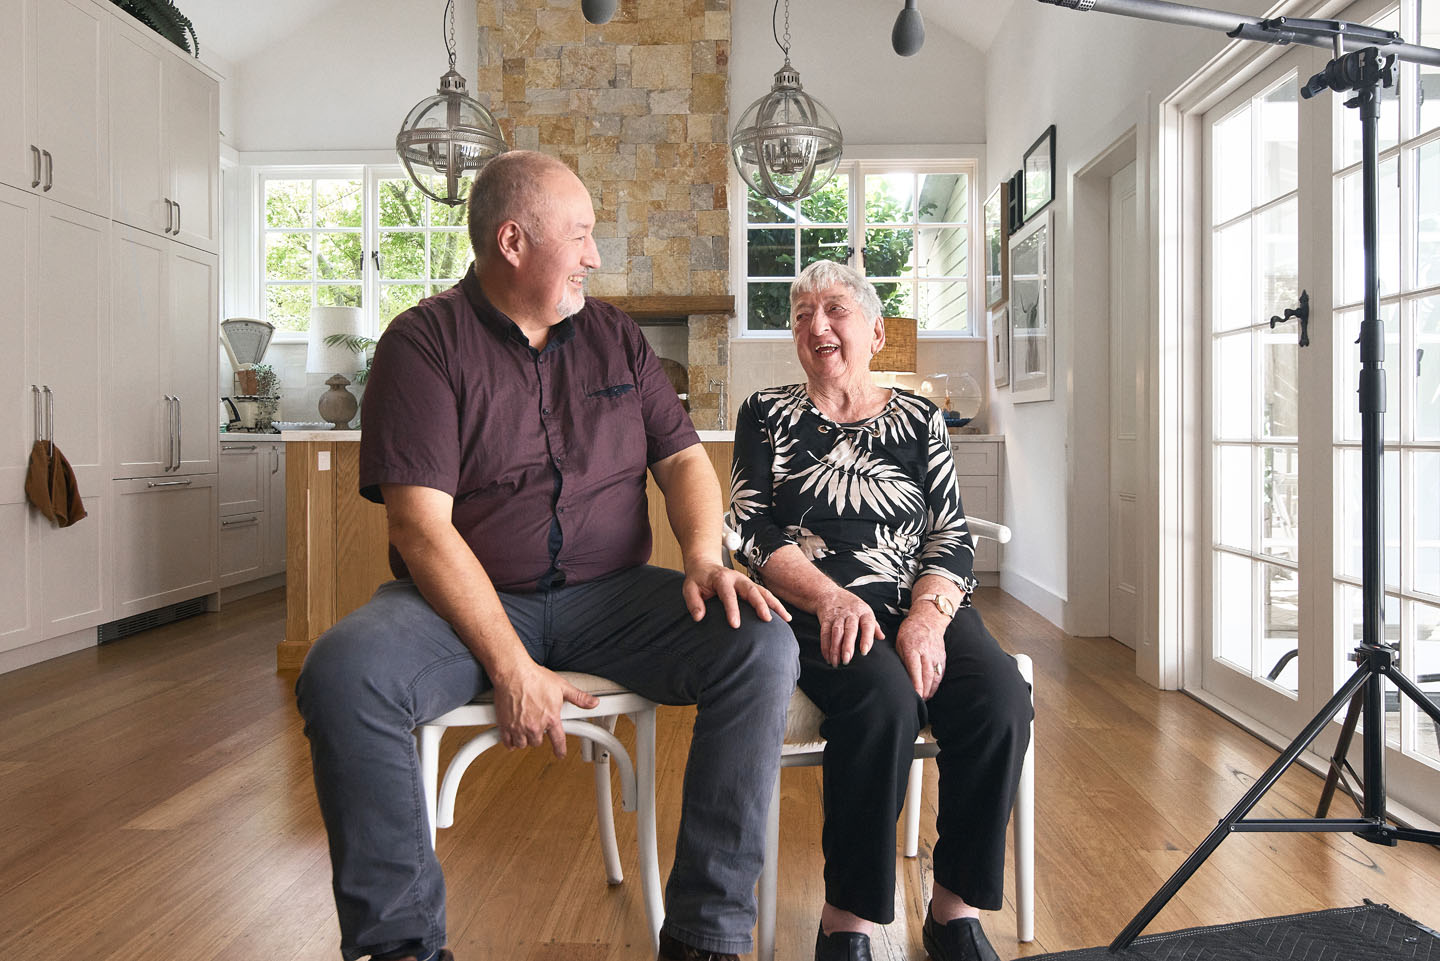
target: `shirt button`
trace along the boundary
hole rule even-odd
[[[547,416],[551,413],[550,408],[546,407],[542,409],[542,414]]]
[[[558,507],[558,513],[560,514],[564,514],[566,509],[564,507],[560,507],[559,509]]]

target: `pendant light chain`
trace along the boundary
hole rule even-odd
[[[448,35],[446,43],[450,69],[454,69],[456,61],[455,24],[454,0],[447,0],[446,10],[448,22]]]

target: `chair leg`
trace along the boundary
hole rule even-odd
[[[918,840],[923,788],[923,762],[921,758],[915,758],[910,765],[906,795],[902,811],[904,823],[904,857],[915,858],[918,853]]]
[[[438,773],[440,744],[445,728],[433,725],[423,725],[419,731],[419,751],[423,786],[431,847],[435,847],[437,834],[438,788],[439,771]]]
[[[607,880],[610,885],[617,885],[623,882],[623,874],[615,832],[615,823],[611,787],[609,753],[597,747],[591,747],[595,793],[597,828]],[[583,741],[587,746],[593,742]]]
[[[664,917],[664,909],[658,863],[658,852],[656,834],[656,709],[651,707],[631,715],[636,728],[635,776],[637,792],[637,841],[643,901],[652,939],[652,951],[658,953],[660,931]]]
[[[1035,728],[1033,719],[1030,726],[1030,739],[1023,763],[1014,816],[1014,845],[1016,865],[1016,907],[1017,941],[1034,942],[1035,918]],[[1016,659],[1022,675],[1032,686],[1032,707],[1033,703],[1033,663],[1027,655],[1017,655]]]
[[[778,884],[778,847],[781,768],[777,772],[767,819],[764,846],[764,859],[757,892],[758,916],[755,961],[774,961]]]

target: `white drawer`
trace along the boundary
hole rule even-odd
[[[957,474],[964,476],[985,476],[998,477],[1000,465],[1000,444],[993,442],[974,442],[952,441],[951,447],[956,466]]]

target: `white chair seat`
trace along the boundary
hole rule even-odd
[[[605,678],[574,672],[558,672],[561,678],[600,699],[597,707],[586,709],[565,702],[561,714],[564,731],[583,740],[583,757],[593,763],[597,819],[607,879],[613,885],[623,881],[614,827],[609,761],[613,757],[618,768],[623,810],[637,812],[637,841],[643,900],[653,948],[657,949],[663,912],[655,828],[655,703]],[[417,733],[432,848],[439,828],[452,826],[457,792],[465,772],[473,761],[500,741],[492,693],[487,692],[476,699],[420,726]],[[439,774],[439,748],[444,732],[450,727],[485,727],[460,746],[441,778]],[[636,750],[634,760],[613,733],[617,717],[627,715],[636,728]]]

